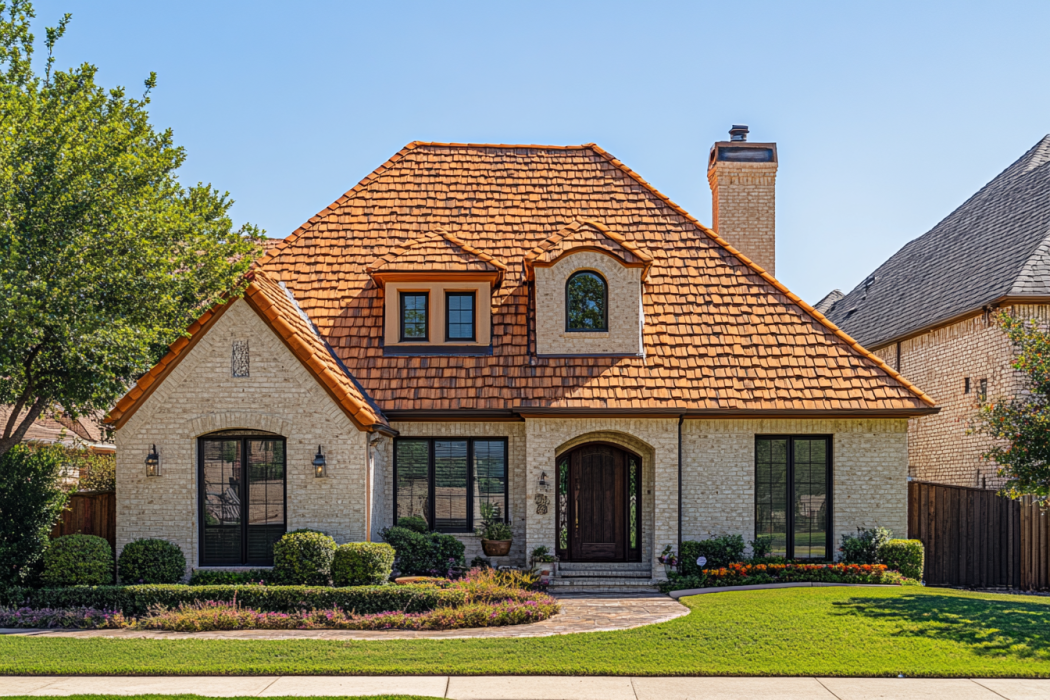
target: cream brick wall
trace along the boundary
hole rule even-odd
[[[712,194],[713,227],[719,235],[775,277],[775,183],[778,164],[716,161],[707,172]]]
[[[1007,338],[996,323],[994,315],[983,314],[932,331],[902,342],[900,349],[900,367],[897,367],[897,346],[893,344],[877,349],[876,354],[931,396],[941,409],[938,414],[911,419],[909,427],[910,475],[917,479],[964,486],[996,488],[1003,482],[996,474],[996,465],[983,461],[981,456],[993,443],[987,436],[966,433],[978,409],[978,392],[981,379],[987,379],[989,400],[1012,397],[1023,391],[1023,376],[1010,367],[1014,352]],[[1044,324],[1050,322],[1050,305],[1024,305],[1008,309],[1017,317],[1037,320]],[[971,378],[971,393],[964,394],[964,380]]]
[[[583,251],[565,256],[551,267],[535,267],[537,353],[541,355],[557,354],[624,354],[639,355],[643,353],[641,338],[642,318],[641,293],[641,268],[625,266],[611,256],[591,251]],[[580,270],[598,271],[608,283],[608,332],[567,332],[565,310],[566,283],[571,275]]]
[[[287,348],[243,300],[236,300],[116,435],[117,459],[117,550],[136,538],[153,537],[170,540],[182,548],[190,568],[198,565],[197,437],[210,432],[233,428],[256,429],[277,433],[287,438],[287,529],[306,527],[320,529],[341,542],[365,540],[366,433],[360,432]],[[233,340],[250,340],[250,377],[231,377],[231,347]],[[161,476],[147,479],[143,462],[151,444],[156,444],[161,460]],[[311,463],[319,443],[327,456],[328,478],[314,478]]]
[[[683,427],[683,540],[696,540],[726,534],[742,534],[747,541],[754,538],[754,507],[755,435],[833,435],[833,528],[836,545],[843,533],[852,533],[859,527],[883,526],[904,537],[907,531],[907,468],[908,448],[907,421],[903,419],[861,420],[686,420]]]

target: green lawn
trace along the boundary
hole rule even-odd
[[[1050,598],[981,594],[929,588],[848,588],[842,587],[730,592],[684,599],[692,614],[667,623],[621,632],[591,633],[532,639],[487,640],[337,641],[288,641],[92,639],[0,637],[0,674],[465,674],[735,675],[992,676],[1050,677]]]

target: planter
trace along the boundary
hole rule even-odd
[[[542,577],[547,578],[554,576],[556,573],[556,562],[538,562],[534,564],[533,569],[536,574]]]
[[[490,557],[500,557],[508,555],[512,544],[512,540],[492,540],[482,539],[481,541],[484,554]]]

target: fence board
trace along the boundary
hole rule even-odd
[[[64,511],[56,522],[51,533],[52,538],[78,533],[98,536],[107,540],[111,547],[115,548],[116,497],[114,492],[80,492],[71,496]]]

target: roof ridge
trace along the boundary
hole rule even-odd
[[[745,266],[750,268],[804,311],[827,328],[860,355],[872,361],[881,369],[931,407],[936,405],[934,400],[924,392],[886,364],[883,360],[866,349],[818,311],[788,289],[760,266],[731,245],[714,231],[704,225],[639,175],[609,153],[594,144],[592,149],[637,182],[648,189],[674,211],[684,217],[727,251],[739,259]]]

